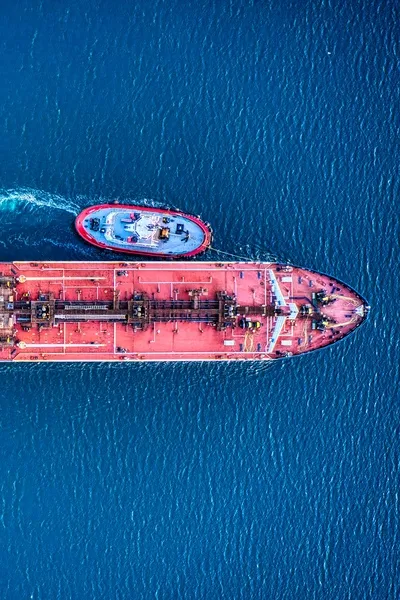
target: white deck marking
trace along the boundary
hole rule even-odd
[[[63,342],[51,343],[24,343],[24,348],[30,348],[53,347],[91,347],[97,348],[106,346],[106,344],[97,343],[68,343],[64,344]]]
[[[282,316],[278,316],[276,321],[274,329],[273,329],[271,338],[267,351],[268,354],[272,353],[274,349],[280,334],[286,321],[286,317]]]

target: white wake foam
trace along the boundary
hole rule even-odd
[[[24,205],[29,208],[44,208],[62,210],[75,215],[81,210],[78,204],[58,194],[49,193],[45,191],[28,188],[17,188],[13,189],[0,189],[0,210],[8,210],[13,211]]]

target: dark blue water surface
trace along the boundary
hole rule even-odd
[[[399,320],[398,245],[400,58],[397,2],[392,1],[274,0],[3,0],[0,21],[0,188],[0,260],[95,260],[113,256],[81,243],[72,230],[73,217],[84,205],[115,198],[174,204],[213,222],[217,248],[259,260],[271,255],[332,274],[357,289],[373,305],[369,320],[352,337],[322,352],[267,367],[234,364],[0,365],[1,472],[0,483],[0,597],[4,599],[325,599],[396,599],[400,597],[399,564]]]

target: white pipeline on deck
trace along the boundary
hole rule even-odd
[[[56,281],[58,282],[62,280],[67,281],[65,280],[70,280],[74,281],[78,280],[97,281],[107,279],[104,277],[98,277],[94,276],[86,277],[79,276],[69,277],[57,276],[59,277],[49,277],[44,275],[40,277],[25,277],[25,281]]]
[[[60,343],[23,343],[22,348],[34,348],[57,347],[64,348],[73,347],[77,347],[94,348],[103,347],[107,344],[93,343],[66,343],[68,344]]]

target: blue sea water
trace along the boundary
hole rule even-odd
[[[357,289],[373,305],[369,319],[354,335],[326,350],[268,367],[234,364],[0,365],[1,474],[0,479],[0,598],[5,599],[289,599],[396,599],[400,597],[399,564],[399,320],[398,243],[400,60],[397,5],[394,1],[276,0],[2,0],[0,23],[0,224],[0,260],[95,260],[113,256],[81,243],[72,230],[73,217],[85,205],[114,198],[173,204],[211,220],[216,233],[215,245],[226,252],[261,259],[270,255],[332,274]]]

